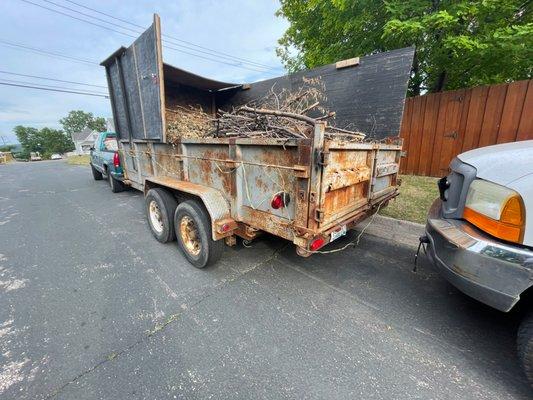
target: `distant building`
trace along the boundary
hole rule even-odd
[[[75,153],[78,155],[89,154],[90,150],[94,145],[98,135],[98,132],[92,130],[88,128],[86,128],[80,132],[73,133],[71,137],[74,143],[75,147]]]
[[[115,132],[115,127],[113,118],[106,118],[106,128],[107,132]]]

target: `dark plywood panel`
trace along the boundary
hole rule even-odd
[[[133,139],[145,139],[145,128],[143,120],[141,99],[140,95],[136,64],[134,56],[134,48],[135,44],[131,45],[123,55],[120,60],[122,67],[122,72],[124,77],[125,93],[130,119],[130,123]]]
[[[360,65],[337,70],[335,64],[328,65],[282,77],[259,82],[251,84],[250,89],[239,92],[229,102],[234,105],[244,104],[262,97],[275,85],[276,91],[284,88],[291,89],[303,84],[303,78],[310,78],[319,77],[325,86],[327,100],[323,103],[325,107],[336,112],[335,126],[344,127],[349,126],[353,129],[357,129],[374,138],[381,138],[389,136],[397,136],[399,133],[403,110],[406,90],[414,52],[414,48],[406,48],[359,58]]]
[[[159,63],[162,62],[158,58],[156,27],[155,23],[151,28],[144,32],[135,42],[133,46],[136,65],[136,74],[140,97],[139,99],[142,112],[143,125],[145,132],[145,138],[152,139],[162,140],[163,136],[163,130],[161,110],[160,90],[159,81],[160,77],[159,70]]]
[[[503,109],[501,121],[498,132],[497,143],[511,142],[516,140],[517,132],[522,112],[528,85],[528,81],[517,81],[509,84]]]
[[[120,49],[102,63],[107,68],[111,83],[112,98],[115,102],[114,118],[117,122],[117,130],[121,138],[162,140],[164,136],[162,109],[161,79],[162,63],[160,51],[158,47],[158,36],[159,18],[155,17],[153,25],[139,36],[130,47]]]
[[[110,97],[112,102],[114,103],[114,122],[116,131],[119,139],[129,139],[130,135],[126,106],[122,85],[118,63],[115,62],[106,67],[107,71],[109,86]]]
[[[528,88],[523,107],[517,134],[516,140],[533,140],[533,80],[528,81]]]

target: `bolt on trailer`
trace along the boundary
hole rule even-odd
[[[205,78],[163,63],[159,17],[155,15],[153,24],[128,48],[122,47],[101,63],[106,70],[115,127],[119,141],[119,152],[127,184],[145,193],[147,219],[153,235],[162,243],[176,239],[186,258],[195,266],[200,268],[217,261],[225,244],[234,246],[237,236],[249,241],[266,232],[294,243],[299,255],[309,256],[385,205],[398,194],[401,141],[398,136],[414,49],[408,48],[343,61],[317,68],[250,84],[225,83]],[[212,134],[201,137],[186,134],[170,140],[169,122],[178,111],[200,109],[211,116],[215,126],[222,112],[248,105],[277,88],[290,91],[301,87],[308,79],[319,79],[324,87],[323,106],[335,111],[335,126],[354,127],[367,134],[366,140],[348,140],[344,134],[329,134],[330,121],[311,117],[314,111],[310,109],[306,132],[293,137],[267,136],[253,132],[248,135]],[[181,119],[178,124],[182,130],[188,130],[187,120]]]

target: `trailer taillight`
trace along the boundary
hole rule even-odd
[[[319,238],[314,239],[309,246],[309,248],[311,251],[315,251],[322,247],[325,243],[325,240],[321,237],[317,237]]]
[[[280,193],[276,193],[272,199],[271,203],[271,207],[274,209],[279,209],[288,205],[290,201],[290,197],[288,193],[282,192],[278,192]]]
[[[113,160],[113,164],[115,168],[121,167],[120,166],[120,160],[118,152],[116,152],[115,154],[114,152]]]

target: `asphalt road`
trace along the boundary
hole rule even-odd
[[[0,398],[117,399],[257,399],[475,399],[530,399],[531,393],[518,366],[515,351],[516,316],[498,313],[464,296],[442,279],[424,259],[418,274],[411,273],[412,249],[366,235],[359,247],[331,255],[317,255],[307,259],[297,257],[292,246],[267,236],[248,248],[228,248],[219,265],[201,271],[190,266],[180,254],[175,243],[161,244],[152,237],[145,220],[143,196],[134,190],[113,195],[106,182],[93,181],[88,167],[70,166],[63,161],[0,165]]]

